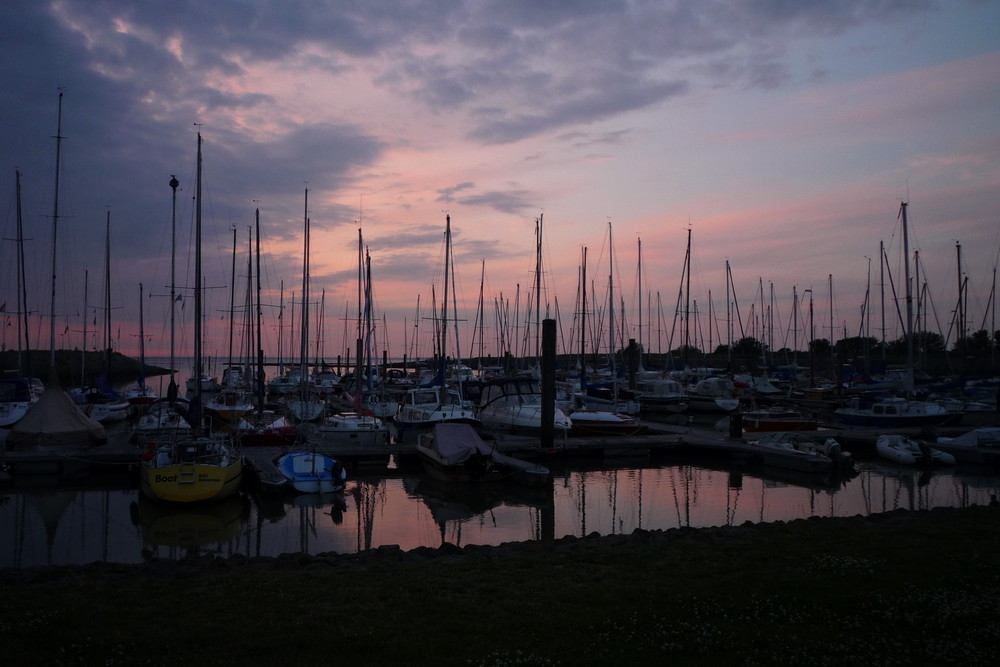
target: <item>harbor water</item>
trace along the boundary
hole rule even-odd
[[[462,546],[601,534],[626,534],[640,528],[648,530],[783,521],[818,516],[854,516],[897,510],[922,510],[940,506],[962,507],[988,503],[1000,493],[1000,476],[994,471],[953,467],[923,471],[875,461],[861,461],[858,474],[849,480],[829,481],[763,468],[743,470],[705,463],[632,461],[615,465],[555,468],[551,486],[536,490],[514,486],[454,487],[431,482],[418,467],[389,470],[373,475],[353,475],[343,493],[323,496],[289,495],[278,498],[260,497],[251,489],[225,501],[189,507],[159,504],[142,497],[130,473],[90,479],[83,485],[58,484],[43,477],[27,477],[0,488],[0,568],[87,564],[93,562],[136,563],[151,559],[179,559],[189,555],[272,557],[284,554],[351,553],[393,544],[405,550],[448,542]]]
[[[272,557],[288,554],[354,553],[393,544],[404,550],[443,545],[498,545],[505,542],[630,533],[637,529],[662,530],[683,527],[728,526],[819,517],[842,517],[894,511],[984,505],[1000,497],[1000,470],[963,466],[946,466],[929,470],[895,465],[873,457],[858,459],[854,476],[835,478],[667,454],[657,458],[546,460],[553,474],[550,486],[532,489],[515,485],[448,485],[430,480],[416,464],[380,470],[351,469],[345,491],[336,495],[260,495],[248,478],[240,495],[223,501],[193,506],[164,505],[142,497],[133,465],[68,482],[41,475],[16,476],[0,489],[0,568],[83,565],[94,562],[137,563],[152,559],[178,559],[193,555]],[[698,427],[724,429],[729,421],[711,418]],[[118,424],[108,437],[127,437],[130,425]],[[177,378],[183,382],[191,373],[182,369]],[[164,384],[164,378],[153,378],[151,385]]]

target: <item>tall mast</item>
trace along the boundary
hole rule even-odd
[[[445,378],[447,366],[447,341],[448,317],[447,313],[448,309],[450,264],[451,256],[451,236],[450,215],[446,215],[444,271],[444,288],[441,313],[440,340],[439,347],[441,357],[439,366],[442,383],[445,383]]]
[[[799,306],[798,301],[797,286],[793,284],[793,362],[796,367],[794,370],[796,374],[798,370],[797,365],[797,359],[798,345],[797,341],[798,323],[798,316]]]
[[[587,301],[586,277],[587,259],[587,246],[582,247],[581,276],[581,322],[580,345],[580,363],[581,367],[580,376],[580,385],[581,391],[585,391],[586,387],[586,323]]]
[[[364,270],[362,230],[359,223],[358,234],[358,256],[357,265],[358,269],[357,284],[358,288],[357,315],[357,331],[356,340],[360,342],[363,338],[363,313],[364,295],[363,297],[364,283],[363,270]],[[360,368],[361,360],[360,358],[357,361]]]
[[[89,291],[89,270],[85,268],[84,299],[81,356],[81,372],[80,381],[81,387],[86,386],[86,362],[87,340],[87,318]]]
[[[641,237],[637,239],[637,253],[638,291],[638,326],[639,360],[639,367],[642,368],[643,341],[642,332],[642,303],[643,299],[642,284],[642,246]]]
[[[255,211],[256,243],[256,331],[257,349],[256,353],[257,361],[257,378],[254,386],[258,402],[258,413],[262,415],[264,404],[264,356],[262,340],[262,316],[261,293],[261,267],[260,244],[260,216],[258,207]],[[279,364],[280,362],[280,351],[279,353]]]
[[[23,223],[21,193],[21,173],[15,169],[16,179],[16,205],[17,245],[18,297],[18,368],[22,368],[21,354],[23,349],[25,356],[25,363],[24,367],[25,375],[29,377],[33,375],[30,350],[26,288],[26,280],[24,250]]]
[[[170,379],[168,395],[172,397],[176,395],[175,370],[175,315],[176,293],[175,259],[176,253],[176,195],[179,182],[173,174],[169,183],[172,191],[171,214],[171,257],[170,280]]]
[[[828,274],[828,287],[830,303],[829,302],[830,330],[830,344],[832,373],[836,381],[839,375],[836,366],[836,348],[834,342],[834,330],[833,287],[832,274]]]
[[[535,357],[536,365],[539,364],[541,339],[541,317],[540,312],[542,249],[542,236],[543,214],[540,214],[536,222],[536,252],[535,275],[535,295],[536,299],[535,310],[535,327],[536,331],[535,340]]]
[[[308,189],[306,187],[304,197],[304,229],[303,252],[304,253],[302,283],[301,327],[300,336],[300,396],[304,404],[307,400],[307,393],[308,379],[306,370],[308,359],[308,334],[309,310],[308,306],[309,294],[309,250],[310,236],[309,232],[310,222],[308,215]]]
[[[965,312],[963,306],[963,289],[962,268],[961,245],[957,240],[956,242],[957,268],[958,290],[958,303],[957,307],[958,315],[958,341],[963,341],[966,333],[965,316]]]
[[[202,380],[203,370],[202,347],[202,319],[203,305],[202,282],[202,254],[201,250],[202,232],[202,138],[199,130],[197,134],[197,144],[195,214],[195,285],[194,346],[195,366],[194,370],[196,390],[195,395],[196,403],[200,412],[202,401]]]
[[[138,383],[140,390],[145,394],[146,385],[145,384],[145,355],[144,332],[144,315],[143,292],[143,285],[140,281],[139,287],[140,299],[139,307],[140,319],[140,363]]]
[[[907,355],[906,359],[907,365],[907,382],[909,386],[905,387],[908,391],[913,391],[913,381],[914,347],[912,334],[913,322],[912,288],[910,272],[907,209],[908,204],[904,201],[900,205],[899,217],[901,217],[903,234],[905,278],[906,284],[906,323]]]
[[[614,258],[613,251],[612,228],[612,224],[609,220],[608,224],[609,234],[609,300],[608,304],[609,308],[609,346],[612,381],[614,382],[616,372],[615,361],[614,310],[615,306],[613,292],[613,264]]]
[[[111,261],[110,240],[110,211],[106,211],[106,218],[105,271],[105,298],[104,323],[104,343],[105,361],[110,366],[111,348],[111,278],[110,265]]]
[[[690,261],[691,239],[691,230],[689,226],[687,238],[687,245],[684,264],[684,269],[685,285],[684,289],[685,293],[685,306],[684,319],[685,323],[684,346],[684,356],[685,368],[688,364],[688,358],[690,343]]]
[[[885,304],[885,258],[884,241],[880,241],[880,307],[881,329],[882,334],[880,339],[881,343],[882,361],[885,362],[887,353],[886,347]]]
[[[52,223],[52,253],[51,262],[52,270],[50,312],[50,369],[55,370],[56,364],[55,325],[56,279],[57,235],[59,215],[59,195],[61,148],[61,142],[64,137],[61,134],[61,122],[63,93],[60,88],[58,99],[57,127],[56,142],[55,177]]]
[[[231,367],[233,363],[234,314],[235,310],[235,287],[236,265],[237,237],[237,229],[235,225],[232,225],[232,239],[231,274],[230,297],[229,322],[228,355],[227,367]]]

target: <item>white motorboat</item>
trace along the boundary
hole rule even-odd
[[[854,458],[848,453],[843,451],[838,441],[832,438],[821,439],[796,431],[790,432],[772,432],[762,433],[758,439],[748,441],[751,453],[757,456],[765,464],[805,472],[832,472],[851,467]]]
[[[961,462],[981,464],[1000,465],[1000,427],[988,427],[971,430],[956,437],[940,437],[936,439],[935,448],[953,455],[957,461]]]
[[[432,426],[437,423],[455,422],[479,425],[480,421],[471,407],[465,404],[459,392],[439,385],[411,389],[407,391],[399,405],[399,409],[395,417],[396,424],[402,426]]]
[[[924,443],[899,434],[885,434],[878,436],[876,442],[876,451],[885,459],[904,465],[946,465],[955,463],[955,457],[951,454],[929,446]]]
[[[538,433],[541,429],[542,423],[541,419],[543,410],[541,392],[537,380],[525,377],[514,377],[485,383],[481,389],[479,408],[479,417],[485,427],[497,429]],[[555,432],[565,434],[572,426],[571,420],[558,407],[553,407],[553,428]]]

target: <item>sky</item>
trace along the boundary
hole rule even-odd
[[[0,302],[4,305],[4,348],[17,348],[17,171],[20,175],[30,345],[48,350],[54,272],[57,348],[102,348],[104,315],[110,312],[112,346],[137,355],[141,316],[147,355],[168,354],[172,238],[176,229],[177,354],[192,350],[193,229],[197,132],[203,137],[203,261],[207,327],[206,354],[227,356],[231,301],[244,311],[251,227],[260,212],[265,349],[268,355],[297,353],[302,289],[304,220],[310,220],[310,335],[328,359],[355,349],[360,236],[370,259],[377,353],[426,357],[432,353],[433,318],[443,296],[445,220],[450,215],[454,278],[448,306],[450,357],[531,348],[537,256],[541,255],[541,316],[557,319],[560,351],[578,350],[580,312],[587,312],[589,345],[607,347],[610,329],[656,353],[681,344],[687,311],[691,342],[704,349],[748,334],[772,346],[805,348],[809,299],[814,302],[814,338],[900,337],[905,288],[900,202],[907,201],[912,280],[927,327],[951,339],[961,281],[968,329],[996,328],[991,299],[1000,244],[1000,3],[977,0],[610,2],[604,0],[436,2],[195,1],[10,0],[0,5],[1,122]],[[105,243],[111,244],[110,311],[105,309]],[[60,152],[57,224],[53,226],[57,144]],[[587,307],[578,295],[585,247]],[[690,235],[690,291],[683,278]],[[237,313],[236,348],[246,320]],[[181,183],[173,201],[170,177]]]

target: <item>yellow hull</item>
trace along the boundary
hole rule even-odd
[[[145,464],[140,467],[140,482],[143,493],[148,497],[168,502],[183,503],[191,503],[222,499],[231,496],[239,490],[242,480],[243,464],[241,458],[236,457],[226,466],[177,463],[157,467]]]

